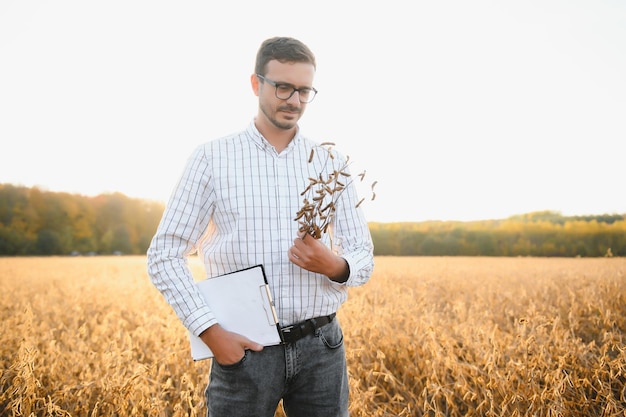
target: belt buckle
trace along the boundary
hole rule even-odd
[[[291,338],[296,335],[294,334],[296,333],[292,331],[298,326],[292,325],[288,325],[290,326],[282,327],[280,330],[283,343],[286,344],[291,343]]]
[[[294,325],[288,325],[290,326],[281,327],[281,332],[291,333],[292,331],[296,326]]]

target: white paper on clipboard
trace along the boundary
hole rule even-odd
[[[278,321],[263,266],[257,265],[252,267],[201,281],[196,284],[217,319],[218,323],[226,330],[244,335],[250,339],[265,346],[281,344]],[[193,360],[200,360],[213,357],[213,354],[207,345],[198,337],[189,332],[191,352]]]

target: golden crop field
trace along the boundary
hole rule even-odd
[[[399,416],[626,416],[626,258],[574,259],[514,258],[414,258],[378,257],[371,281],[363,287],[351,289],[349,300],[339,312],[346,339],[351,390],[351,416]],[[148,279],[144,257],[25,258],[0,258],[0,416],[204,416],[203,395],[211,361],[194,363],[190,358],[186,331]],[[197,277],[202,276],[202,266],[194,259],[190,262]]]

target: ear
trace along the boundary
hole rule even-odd
[[[256,74],[252,74],[250,78],[251,86],[254,93],[258,98],[259,95],[259,80]]]

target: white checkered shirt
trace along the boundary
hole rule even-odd
[[[324,152],[315,152],[313,161],[309,163],[311,150],[316,144],[298,132],[287,148],[278,154],[251,122],[246,130],[199,146],[192,154],[181,177],[170,198],[157,231],[148,250],[148,271],[154,284],[173,308],[185,326],[196,335],[217,322],[211,310],[197,290],[186,260],[187,256],[197,251],[204,261],[207,276],[215,276],[260,264],[264,265],[280,324],[286,325],[335,312],[346,299],[348,287],[362,285],[369,279],[374,265],[371,236],[361,209],[354,209],[358,200],[354,187],[349,186],[336,203],[335,217],[332,226],[332,249],[346,260],[351,271],[347,283],[337,283],[322,275],[303,270],[289,261],[288,250],[297,236],[299,224],[294,219],[303,202],[302,192],[309,183],[309,178],[332,172],[338,161],[334,160],[331,167]],[[321,239],[331,247],[331,237],[326,233]]]

